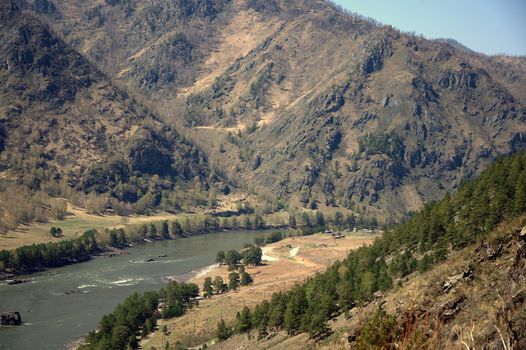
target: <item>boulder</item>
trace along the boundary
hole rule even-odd
[[[473,278],[473,269],[469,268],[464,271],[456,275],[449,277],[443,284],[442,289],[444,293],[446,293],[453,289],[455,286],[463,281],[470,280]]]
[[[0,316],[0,325],[15,326],[17,326],[22,324],[22,320],[19,312],[13,311],[15,312],[3,312]]]
[[[465,295],[462,295],[449,300],[438,307],[437,315],[441,321],[446,322],[450,320],[455,317],[455,315],[459,312],[462,307],[463,302],[467,299]]]
[[[383,293],[380,291],[376,291],[373,295],[373,296],[375,299],[379,299],[383,298]]]

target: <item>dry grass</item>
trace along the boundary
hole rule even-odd
[[[277,350],[302,349],[349,349],[353,348],[347,339],[351,333],[357,334],[361,328],[374,314],[381,303],[388,314],[396,315],[399,323],[397,330],[397,348],[402,349],[445,349],[450,350],[488,348],[501,349],[504,342],[509,346],[512,342],[509,319],[518,322],[524,315],[524,304],[513,304],[513,295],[526,288],[524,281],[518,283],[511,281],[508,274],[520,248],[516,241],[505,241],[515,227],[524,226],[525,222],[520,219],[512,223],[501,225],[484,240],[495,247],[502,243],[504,247],[502,255],[495,260],[487,259],[479,262],[477,244],[452,254],[450,258],[424,274],[415,274],[400,287],[396,287],[385,295],[383,299],[351,310],[349,319],[342,315],[328,322],[333,331],[331,336],[319,342],[310,341],[305,333],[291,337],[280,331],[273,338],[256,341],[257,335],[236,335],[226,341],[210,347],[217,350],[238,349],[273,349]],[[465,270],[470,264],[474,270],[474,278],[463,280],[447,293],[442,290],[442,285],[447,278]],[[446,302],[461,296],[465,297],[451,319],[442,319],[440,315]]]
[[[68,205],[68,214],[64,220],[54,220],[47,223],[36,223],[29,225],[22,225],[15,230],[9,232],[5,235],[0,235],[0,250],[5,249],[11,250],[21,246],[33,244],[53,242],[65,239],[71,239],[79,236],[86,231],[90,229],[103,230],[106,228],[118,228],[130,225],[156,221],[169,220],[174,220],[186,215],[177,215],[166,213],[161,213],[150,216],[140,216],[124,217],[116,215],[94,215],[88,214],[85,210]],[[54,238],[49,233],[52,226],[61,227],[64,236],[60,238]]]
[[[345,239],[335,240],[319,233],[313,236],[289,238],[267,246],[267,254],[279,260],[267,262],[262,266],[246,268],[254,279],[254,284],[248,287],[243,287],[237,291],[231,292],[201,301],[199,305],[182,317],[160,322],[161,325],[167,325],[170,334],[167,338],[172,345],[179,342],[187,346],[196,346],[213,338],[217,323],[222,318],[229,322],[233,322],[236,312],[246,305],[252,307],[263,300],[267,299],[275,292],[289,289],[295,284],[304,280],[315,273],[323,271],[331,263],[346,256],[349,251],[365,244],[371,243],[375,236],[362,234],[349,235]],[[191,281],[201,286],[205,277],[221,275],[224,280],[228,281],[228,270],[223,266],[214,269],[206,275],[195,278]],[[162,335],[158,332],[142,343],[145,350],[154,347],[161,348]],[[297,251],[295,256],[291,256],[291,251]],[[322,243],[328,247],[321,247]]]
[[[254,11],[238,11],[226,27],[222,30],[220,43],[218,49],[211,53],[204,63],[202,68],[203,74],[192,86],[181,90],[181,94],[187,95],[198,92],[212,85],[215,79],[219,76],[238,58],[246,56],[249,52],[255,48],[271,33],[276,30],[279,24],[277,20],[271,21],[263,21],[259,14]]]

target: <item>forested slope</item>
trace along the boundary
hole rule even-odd
[[[219,177],[211,178],[206,155],[122,90],[114,86],[107,77],[54,34],[52,30],[32,13],[21,9],[16,1],[2,0],[1,5],[0,30],[0,94],[0,188],[2,229],[15,227],[22,222],[28,223],[34,220],[45,220],[49,217],[64,215],[65,204],[50,197],[62,197],[98,213],[110,209],[123,214],[146,211],[162,206],[174,210],[185,204],[194,204],[200,193],[206,191],[214,181],[220,181]]]
[[[255,328],[261,338],[280,330],[285,330],[290,336],[307,331],[311,339],[321,339],[330,334],[329,320],[358,306],[366,305],[394,287],[405,285],[409,276],[418,271],[422,274],[442,262],[459,268],[459,260],[488,261],[480,271],[472,261],[464,272],[449,279],[443,275],[439,275],[440,280],[445,280],[444,289],[446,293],[462,281],[472,279],[475,270],[481,284],[490,275],[492,260],[496,267],[508,261],[513,262],[508,275],[500,276],[499,287],[510,288],[514,293],[498,290],[472,288],[467,290],[466,295],[437,311],[451,313],[440,321],[446,322],[460,310],[460,304],[467,298],[475,300],[475,295],[484,292],[484,302],[505,292],[509,299],[501,301],[508,307],[506,340],[518,346],[526,341],[525,335],[520,330],[524,323],[524,313],[520,313],[520,306],[524,301],[526,282],[520,275],[524,268],[523,258],[524,252],[524,232],[526,204],[526,152],[499,159],[474,181],[463,184],[457,192],[436,203],[428,205],[411,220],[388,231],[372,245],[352,252],[344,261],[335,263],[325,272],[317,275],[287,292],[274,294],[271,299],[260,304],[253,310],[244,310],[245,317],[239,318],[234,328],[242,334]],[[393,346],[395,339],[403,339],[403,330],[395,327],[395,318],[390,319],[380,308],[379,314],[362,330],[361,349],[370,346]],[[410,333],[416,338],[411,341],[420,342],[423,347],[449,343],[447,338],[430,339],[436,335],[428,330],[441,325],[428,323],[423,317],[430,317],[431,308],[412,314],[413,319],[405,321],[429,327],[420,330],[422,334]],[[490,341],[499,342],[498,334],[492,329]],[[474,250],[461,250],[477,242],[479,246]],[[398,303],[408,306],[406,312],[411,312],[409,302],[402,300]],[[510,258],[496,261],[502,254],[509,254]],[[488,239],[487,234],[499,227]],[[516,293],[519,299],[511,301]],[[487,277],[478,276],[479,272]]]

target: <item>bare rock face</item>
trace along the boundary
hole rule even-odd
[[[22,320],[20,314],[21,313],[14,311],[16,312],[5,312],[0,315],[0,325],[14,326],[18,326],[22,324]]]

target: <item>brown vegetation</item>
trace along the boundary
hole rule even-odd
[[[349,251],[371,242],[375,236],[368,234],[359,234],[349,235],[344,239],[336,241],[326,235],[317,234],[310,236],[288,238],[279,242],[268,245],[266,254],[276,259],[268,262],[263,256],[264,265],[256,267],[250,267],[246,269],[254,279],[253,285],[241,288],[234,292],[230,292],[200,301],[199,305],[182,317],[166,321],[161,321],[160,326],[166,325],[170,333],[170,337],[164,337],[173,345],[180,341],[184,346],[195,346],[208,341],[212,338],[218,321],[222,318],[229,322],[234,321],[236,311],[247,305],[251,307],[271,296],[274,292],[290,289],[293,285],[304,280],[309,276],[322,271],[331,263],[346,256]],[[222,276],[224,280],[228,280],[229,271],[225,265],[214,269],[204,275],[193,278],[191,281],[201,286],[206,277]],[[150,339],[143,343],[143,348],[159,347],[163,336],[158,332]],[[291,250],[298,248],[296,255],[291,256]]]

